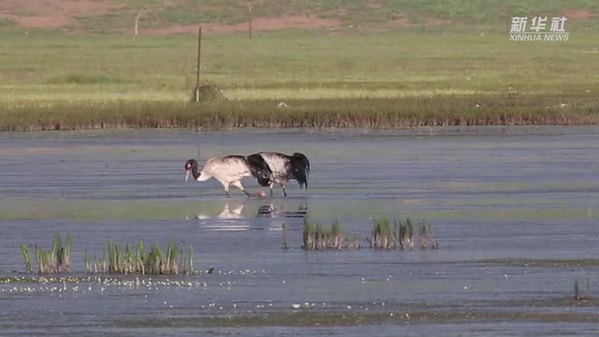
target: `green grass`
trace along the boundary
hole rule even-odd
[[[25,266],[28,273],[32,273],[32,264],[31,255],[28,246],[24,245],[26,244],[21,244],[20,247],[21,252],[23,257]]]
[[[368,240],[370,244],[370,248],[379,249],[413,249],[415,242],[417,238],[417,245],[422,249],[430,248],[434,249],[438,249],[438,244],[433,238],[431,227],[424,219],[416,224],[413,223],[412,219],[408,217],[403,221],[395,219],[392,226],[389,219],[374,219],[372,227],[371,236]]]
[[[5,18],[0,18],[0,29],[3,28],[10,27],[14,25],[14,22],[12,20]]]
[[[349,236],[344,234],[341,225],[336,218],[329,228],[325,228],[322,224],[313,222],[306,218],[304,221],[303,238],[302,249],[307,250],[323,250],[332,249],[336,250],[345,249],[360,249],[359,237],[355,236]]]
[[[506,31],[510,16],[563,15],[565,10],[599,11],[599,5],[583,1],[534,1],[525,3],[514,1],[382,1],[375,7],[361,1],[291,1],[285,7],[274,1],[263,2],[252,10],[256,16],[296,15],[310,13],[316,16],[341,18],[342,27],[334,31],[294,29],[256,33],[252,40],[243,33],[205,33],[202,46],[202,83],[212,84],[223,90],[228,102],[200,106],[188,104],[195,84],[196,40],[195,35],[140,36],[135,40],[124,34],[67,34],[46,30],[24,30],[0,24],[0,37],[5,47],[0,54],[0,130],[70,129],[112,127],[173,127],[218,128],[261,126],[393,128],[420,125],[598,124],[599,61],[594,30],[599,27],[598,20],[572,18],[566,25],[571,38],[566,42],[510,42]],[[168,5],[157,2],[146,3],[146,23],[157,28],[199,22],[244,22],[245,3],[189,0]],[[129,26],[143,2],[125,1],[121,9],[80,18],[86,32],[107,32]],[[416,26],[394,27],[388,23],[399,16],[406,17]],[[292,108],[282,111],[273,108],[281,100]],[[446,21],[441,24],[430,24],[430,18]]]
[[[65,242],[63,243],[59,233],[55,233],[55,234],[51,249],[47,250],[39,245],[35,245],[34,249],[36,260],[38,273],[43,275],[48,274],[70,272],[71,263],[72,241],[71,235],[67,233]],[[32,273],[32,263],[30,251],[27,245],[22,244],[20,247],[21,252],[24,259],[24,263],[28,273]]]
[[[398,222],[396,220],[392,228],[388,219],[377,219],[373,221],[372,236],[369,241],[370,241],[370,247],[377,249],[392,249],[397,248],[401,241],[400,240],[401,229]],[[411,240],[411,236],[409,239]]]
[[[173,241],[169,241],[164,254],[157,243],[153,243],[147,252],[143,242],[138,242],[134,249],[128,242],[123,246],[115,242],[109,241],[104,248],[103,255],[100,259],[85,252],[85,266],[87,272],[96,273],[129,274],[134,273],[156,275],[172,274],[171,275],[195,273],[194,266],[194,252],[190,245],[186,252]],[[55,233],[52,248],[47,250],[36,244],[34,248],[39,274],[43,275],[57,273],[69,273],[71,269],[72,237],[67,233],[64,245],[59,233]],[[32,272],[32,261],[29,247],[22,243],[20,250],[24,260],[25,267],[28,273]]]
[[[516,94],[520,95],[572,93],[592,95],[597,89],[599,63],[594,52],[594,35],[573,32],[569,43],[509,43],[507,33],[481,36],[476,32],[460,31],[443,34],[409,31],[362,35],[330,37],[298,32],[283,32],[269,33],[252,40],[236,35],[207,35],[203,43],[202,79],[223,89],[230,100],[343,98],[352,97],[418,97],[468,95],[473,96]],[[3,39],[8,46],[0,68],[2,82],[0,99],[6,102],[41,101],[157,101],[186,102],[195,83],[195,37],[146,38],[133,41],[117,36],[78,37],[46,33],[23,35],[4,32]]]
[[[190,245],[186,254],[181,247],[177,246],[173,241],[169,241],[165,252],[163,252],[157,243],[153,243],[148,251],[146,250],[143,242],[138,242],[134,248],[128,243],[123,246],[115,242],[108,242],[104,249],[103,258],[99,259],[92,256],[86,252],[85,255],[86,272],[97,273],[126,274],[136,273],[141,274],[160,275],[169,274],[174,275],[188,273],[186,274],[194,273],[193,260],[193,249]]]
[[[423,126],[527,125],[532,124],[573,125],[595,124],[599,122],[598,97],[559,96],[532,96],[528,97],[488,96],[483,97],[463,96],[436,97],[317,99],[286,100],[288,107],[278,108],[279,100],[254,100],[199,104],[183,103],[117,101],[101,102],[78,101],[69,103],[65,102],[41,101],[6,105],[0,108],[3,118],[0,122],[0,130],[9,131],[97,129],[112,128],[173,128],[213,129],[282,127],[305,128],[338,128],[393,129]]]

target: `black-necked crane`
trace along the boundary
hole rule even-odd
[[[249,159],[247,157],[238,155],[228,155],[226,156],[221,156],[208,159],[201,170],[197,161],[193,159],[188,160],[185,164],[185,169],[186,173],[185,180],[186,182],[191,174],[197,182],[206,181],[213,178],[219,181],[223,186],[227,197],[229,197],[229,188],[231,185],[241,190],[249,197],[251,196],[242,185],[241,180],[246,177],[255,177],[262,186],[267,186],[273,178],[269,168],[265,162],[260,158],[253,157]]]
[[[308,188],[308,179],[310,171],[310,164],[308,159],[304,154],[296,152],[292,155],[288,155],[276,152],[261,152],[248,156],[248,158],[255,158],[254,160],[259,161],[257,158],[262,158],[266,163],[272,174],[268,179],[258,179],[258,183],[262,186],[269,186],[271,197],[273,194],[273,188],[275,183],[281,186],[284,196],[287,196],[285,185],[290,179],[297,180],[301,188],[302,187]]]

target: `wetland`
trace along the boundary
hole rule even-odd
[[[591,291],[599,281],[599,252],[597,248],[599,209],[599,127],[527,127],[449,127],[380,131],[265,129],[218,132],[199,132],[180,130],[138,130],[0,133],[0,330],[7,336],[63,335],[67,333],[92,336],[119,335],[223,335],[376,336],[389,335],[486,336],[597,335],[599,301]],[[220,154],[247,154],[259,151],[304,152],[311,161],[310,189],[303,191],[292,181],[288,187],[289,197],[248,198],[236,189],[227,199],[218,181],[184,183],[184,162],[191,157],[201,160]],[[86,272],[85,252],[100,256],[108,241],[120,244],[143,242],[193,247],[195,274],[155,275]],[[427,222],[438,245],[437,249],[367,249],[374,219],[409,219]],[[48,245],[57,231],[72,236],[70,272],[45,275],[27,272],[19,245]],[[302,250],[304,218],[325,224],[338,222],[344,233],[360,240],[362,248],[349,250]],[[261,187],[249,179],[243,184],[252,193]],[[581,295],[575,300],[575,284]]]

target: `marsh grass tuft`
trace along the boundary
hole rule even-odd
[[[411,218],[406,218],[404,221],[395,219],[392,227],[389,219],[374,219],[373,222],[371,236],[368,240],[370,244],[370,248],[377,249],[413,249],[414,243],[415,226],[418,228],[418,244],[421,249],[431,248],[435,249],[438,248],[438,244],[433,238],[430,224],[423,220],[415,225]]]
[[[416,243],[421,249],[438,249],[438,244],[433,238],[430,224],[424,220],[415,224],[411,218],[406,218],[404,221],[396,219],[392,222],[388,219],[385,218],[381,219],[374,219],[372,225],[371,237],[366,239],[370,248],[380,250],[405,249],[409,250],[413,249]],[[343,230],[338,220],[333,220],[330,228],[326,228],[320,223],[312,222],[308,218],[304,219],[303,240],[302,248],[306,250],[345,249],[355,249],[360,248],[360,239],[356,236],[347,236],[343,234]]]
[[[370,244],[370,248],[379,249],[395,249],[398,245],[399,234],[398,225],[399,225],[396,220],[393,228],[392,228],[388,219],[374,219],[373,222],[372,236],[369,240]]]
[[[308,250],[343,249],[359,249],[360,247],[359,239],[356,235],[350,236],[345,235],[339,222],[337,219],[333,220],[330,229],[326,229],[319,223],[314,223],[305,217],[304,221],[303,240],[302,249]]]
[[[99,273],[129,274],[133,273],[148,274],[191,274],[195,272],[193,265],[193,249],[190,245],[187,256],[184,253],[183,248],[178,246],[173,240],[168,242],[165,254],[156,242],[152,244],[149,251],[147,253],[143,242],[138,242],[134,250],[128,242],[123,247],[115,242],[109,241],[104,248],[103,259],[98,259],[85,253],[86,272]]]
[[[435,241],[432,234],[432,230],[430,224],[425,221],[426,220],[422,220],[418,223],[419,233],[419,239],[418,237],[420,248],[423,249],[430,248],[434,249],[438,249],[438,242]]]
[[[32,266],[31,257],[29,249],[25,244],[21,244],[20,247],[21,252],[24,260],[25,266],[27,270],[28,273],[32,273]]]
[[[67,233],[64,245],[59,233],[55,233],[53,242],[50,250],[43,249],[40,245],[35,245],[34,248],[38,273],[43,274],[61,273],[62,272],[69,273],[71,264],[72,240],[71,235]],[[31,273],[33,270],[30,251],[29,247],[24,244],[21,244],[20,248],[24,261],[27,272]]]
[[[405,222],[399,221],[398,222],[400,236],[399,237],[400,249],[413,249],[413,232],[414,234],[413,224],[411,218],[406,218]]]

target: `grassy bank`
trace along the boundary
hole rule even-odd
[[[429,97],[321,99],[286,100],[286,107],[279,107],[279,100],[264,100],[230,101],[221,103],[203,104],[165,102],[112,101],[106,102],[32,102],[0,108],[0,131],[66,130],[118,128],[186,128],[211,130],[250,127],[261,128],[270,127],[321,128],[357,128],[392,129],[423,126],[529,125],[576,125],[599,124],[599,97],[582,95],[533,95],[520,97],[502,96],[439,96]]]
[[[431,125],[596,124],[599,86],[599,62],[595,32],[598,23],[594,16],[595,6],[578,1],[568,3],[555,0],[537,3],[529,8],[510,2],[490,2],[486,5],[415,5],[408,2],[377,9],[360,7],[362,2],[351,2],[337,27],[308,30],[290,29],[257,32],[251,40],[242,32],[223,33],[207,32],[203,39],[202,80],[223,90],[227,102],[197,105],[188,104],[195,81],[196,36],[189,34],[162,36],[141,35],[135,39],[126,34],[99,29],[110,34],[67,34],[56,31],[1,27],[0,36],[5,47],[0,56],[0,130],[22,130],[139,127],[184,127],[209,129],[256,126],[392,128]],[[510,15],[566,15],[566,7],[590,13],[586,18],[569,17],[566,28],[571,37],[565,42],[509,42],[508,26]],[[319,17],[332,17],[325,5],[320,14],[310,1],[307,10]],[[99,16],[88,22],[107,26],[108,18]],[[301,15],[303,9],[292,6],[285,11]],[[185,13],[168,6],[163,13]],[[282,100],[289,106],[282,110],[275,107]],[[505,15],[496,15],[499,7],[508,9]],[[266,8],[257,9],[256,15],[264,15]],[[162,18],[154,23],[168,25]],[[180,22],[173,16],[171,24]],[[407,23],[396,18],[409,18]]]

